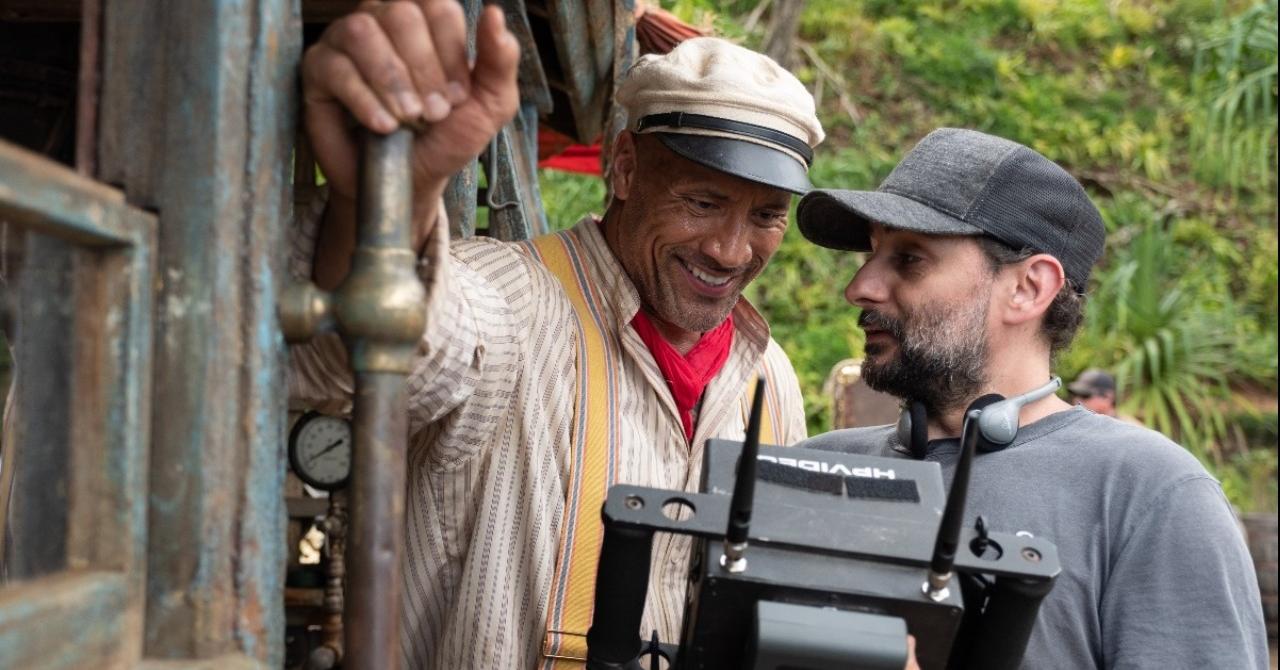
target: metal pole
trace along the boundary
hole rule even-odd
[[[366,133],[360,185],[358,245],[353,258],[352,270],[334,296],[335,317],[348,348],[355,379],[354,442],[351,485],[347,596],[344,617],[345,639],[344,667],[350,670],[393,670],[399,666],[400,565],[403,549],[407,414],[404,386],[425,321],[425,294],[415,272],[416,256],[410,249],[412,202],[410,162],[413,134],[404,128],[386,137]]]
[[[355,445],[352,475],[352,521],[348,547],[350,568],[344,623],[346,634],[346,667],[354,669],[397,668],[399,659],[400,565],[403,548],[406,425],[402,376],[385,373],[364,373],[357,376],[354,422]]]

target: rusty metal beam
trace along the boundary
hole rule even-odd
[[[135,243],[126,249],[78,254],[73,258],[75,278],[71,295],[74,318],[73,362],[70,379],[70,475],[67,550],[67,564],[74,569],[111,569],[126,574],[132,602],[143,603],[145,581],[147,470],[150,431],[152,330],[155,217],[147,213],[129,209],[125,216],[135,230]],[[124,642],[140,654],[141,638],[135,635]]]
[[[81,15],[81,24],[76,104],[75,161],[76,171],[89,177],[96,173],[96,139],[101,62],[102,0],[83,0]]]
[[[133,666],[123,651],[125,637],[136,635],[141,616],[140,607],[129,608],[129,587],[123,574],[108,572],[66,572],[9,587],[0,592],[0,668],[40,668],[44,670],[76,670],[82,668],[126,669]]]
[[[122,195],[41,157],[0,146],[0,214],[15,213],[14,222],[37,234],[27,234],[15,355],[19,381],[12,419],[15,439],[6,445],[6,468],[18,464],[9,577],[21,579],[57,572],[0,593],[0,667],[132,667],[141,655],[146,537],[146,472],[150,411],[152,279],[155,217],[124,204]],[[107,221],[113,236],[101,233]]]
[[[72,243],[86,245],[126,245],[131,243],[138,231],[131,229],[125,214],[127,207],[122,193],[81,175],[47,158],[0,140],[0,217],[35,232],[52,236]]]
[[[285,520],[283,505],[285,400],[283,392],[283,347],[275,317],[276,288],[281,275],[283,222],[289,220],[288,167],[295,115],[296,67],[300,52],[300,16],[296,0],[256,0],[232,3],[204,0],[176,3],[123,0],[104,4],[101,105],[99,118],[98,169],[100,178],[121,185],[129,202],[158,212],[157,295],[148,532],[145,652],[156,659],[208,659],[238,652],[274,668],[283,663],[284,620],[282,608]]]
[[[66,567],[67,504],[70,422],[71,374],[74,324],[73,305],[67,298],[72,292],[73,250],[67,243],[41,235],[24,236],[24,267],[20,277],[12,352],[15,356],[14,403],[5,450],[5,464],[15,467],[7,530],[5,577],[12,581],[47,575]]]

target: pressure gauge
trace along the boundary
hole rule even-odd
[[[342,488],[346,483],[350,472],[352,448],[352,433],[350,423],[343,419],[312,412],[308,412],[298,419],[290,434],[288,442],[288,456],[291,467],[302,481],[315,488],[330,491]]]

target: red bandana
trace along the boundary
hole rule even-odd
[[[671,391],[688,441],[693,439],[692,410],[701,397],[708,383],[719,372],[729,355],[733,336],[733,320],[731,315],[720,325],[704,334],[689,352],[683,356],[662,336],[645,313],[641,311],[636,314],[631,324],[653,356]]]

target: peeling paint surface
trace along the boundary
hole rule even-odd
[[[148,498],[145,651],[153,659],[208,659],[236,653],[274,668],[283,663],[284,443],[283,346],[274,316],[284,224],[289,218],[287,183],[295,113],[295,70],[300,54],[301,25],[298,3],[285,0],[194,0],[180,4],[125,0],[104,6],[103,69],[98,163],[103,177],[123,185],[128,201],[158,211],[154,399]]]

